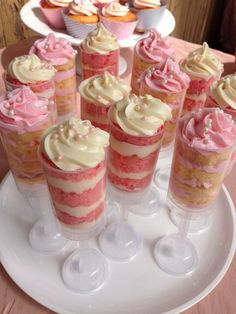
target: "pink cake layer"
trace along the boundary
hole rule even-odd
[[[203,108],[205,104],[205,101],[199,100],[194,100],[187,98],[187,94],[186,96],[183,107],[182,114],[187,113],[185,112],[190,112],[200,108]]]
[[[51,186],[50,184],[48,185],[53,201],[59,204],[66,205],[72,207],[72,208],[78,206],[91,206],[101,198],[104,192],[105,186],[105,175],[96,185],[94,188],[89,189],[85,191],[80,194],[78,194],[74,192],[66,192],[58,188]]]
[[[98,69],[94,68],[83,67],[83,64],[82,67],[82,75],[83,79],[86,79],[93,76],[97,75],[101,75],[105,73],[106,72],[108,72],[115,76],[119,76],[119,68],[117,64],[115,64],[111,66]]]
[[[105,161],[100,162],[96,167],[89,169],[91,168],[86,169],[86,171],[79,172],[65,173],[67,172],[64,173],[60,171],[56,168],[53,169],[52,166],[54,167],[55,166],[44,157],[44,161],[45,161],[52,167],[46,167],[45,171],[46,171],[47,174],[59,179],[62,179],[66,181],[75,182],[79,182],[85,180],[91,179],[96,176],[97,176],[99,172],[103,170],[105,167]]]
[[[56,209],[56,214],[59,220],[66,224],[70,225],[79,224],[91,222],[98,220],[99,216],[103,213],[105,205],[104,202],[101,202],[97,208],[93,211],[92,211],[85,216],[81,217],[75,217],[70,215],[66,213]]]
[[[122,142],[126,142],[137,146],[145,146],[150,145],[156,143],[161,139],[163,135],[163,131],[164,127],[163,124],[157,131],[158,133],[152,136],[133,136],[126,133],[117,126],[115,126],[112,124],[110,125],[111,129],[111,133],[114,137],[116,139]]]
[[[82,66],[84,63],[85,67],[87,65],[91,68],[97,69],[102,68],[109,67],[115,64],[117,64],[118,66],[120,51],[118,50],[112,51],[107,54],[100,54],[96,53],[92,54],[93,53],[87,53],[80,45],[80,55]]]
[[[120,189],[128,191],[143,190],[149,186],[152,180],[153,173],[148,175],[145,177],[141,179],[137,179],[121,178],[117,176],[113,173],[109,171],[108,173],[108,177],[112,184]]]
[[[111,148],[109,150],[109,161],[114,168],[119,171],[119,170],[126,173],[139,173],[145,171],[149,171],[153,169],[154,169],[158,155],[158,150],[155,151],[147,156],[143,158],[138,157],[137,155],[127,156],[121,155],[115,151]]]
[[[187,91],[187,94],[200,94],[208,91],[211,84],[218,78],[214,77],[210,79],[206,81],[207,80],[191,80],[190,83],[189,87]]]
[[[89,114],[90,115],[97,117],[107,117],[108,111],[111,105],[105,105],[99,104],[88,102],[81,96],[81,113],[85,112]]]

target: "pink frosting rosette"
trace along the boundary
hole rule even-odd
[[[107,30],[111,32],[120,40],[129,38],[133,33],[136,25],[137,23],[137,18],[135,21],[131,21],[129,22],[112,19],[112,20],[106,17],[120,17],[125,16],[127,15],[129,11],[128,7],[120,4],[121,3],[116,2],[112,2],[112,3],[105,5],[101,10],[100,16],[100,20]]]
[[[168,58],[165,63],[158,65],[154,65],[147,69],[141,76],[140,81],[143,81],[149,88],[155,92],[160,93],[166,93],[170,94],[174,93],[175,94],[187,89],[188,85],[189,87],[190,80],[187,74],[181,71],[178,64],[173,61],[172,59]]]
[[[46,38],[36,40],[34,44],[30,50],[30,54],[33,53],[37,55],[41,60],[46,60],[44,61],[50,62],[54,65],[59,65],[67,63],[67,62],[75,57],[76,52],[71,45],[71,43],[67,40],[63,38],[56,38],[54,34],[52,33],[45,37]]]
[[[20,133],[29,132],[36,130],[44,123],[49,119],[50,113],[48,108],[49,102],[48,100],[39,98],[33,93],[29,87],[24,86],[10,92],[6,94],[0,98],[0,127],[13,131],[16,131]]]
[[[197,150],[204,151],[220,151],[225,148],[234,146],[236,138],[236,126],[231,116],[225,113],[218,108],[204,108],[189,114],[188,118],[184,117],[180,120],[180,130],[181,136],[184,142],[189,146]]]
[[[148,37],[142,39],[138,41],[134,48],[135,52],[139,57],[140,58],[149,63],[161,63],[165,62],[167,58],[171,58],[174,59],[174,49],[171,45],[169,39],[166,37],[162,37],[155,29],[151,29],[149,34]]]

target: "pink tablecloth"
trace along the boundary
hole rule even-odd
[[[184,312],[186,314],[221,314],[226,313],[231,314],[235,313],[236,305],[235,290],[236,292],[236,259],[235,257],[226,275],[219,285],[203,300],[196,305]],[[17,287],[0,265],[0,313],[5,314],[40,314],[53,313],[33,300]],[[30,39],[13,46],[0,50],[0,75],[1,75],[9,62],[13,57],[21,55],[28,52],[28,50],[32,43],[32,39]],[[176,59],[179,60],[185,56],[190,51],[196,48],[198,45],[189,43],[185,41],[174,38],[170,38],[176,51]],[[214,51],[225,65],[225,74],[232,73],[235,71],[234,57],[219,51]],[[236,187],[235,183],[236,169],[236,165],[235,165],[230,176],[226,179],[226,186],[230,193],[234,203],[236,206]],[[128,49],[122,49],[122,55],[129,60],[127,70],[123,76],[129,81],[132,62],[132,50]],[[0,182],[8,170],[7,163],[1,147],[0,145]],[[3,82],[0,80],[0,92],[4,90]]]

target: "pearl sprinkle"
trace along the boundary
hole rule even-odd
[[[10,116],[14,116],[15,113],[13,109],[10,109],[8,113]]]

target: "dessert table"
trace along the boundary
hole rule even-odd
[[[201,301],[184,312],[186,314],[204,313],[211,314],[215,314],[226,313],[231,314],[235,313],[236,303],[235,293],[236,287],[236,258],[234,257],[231,265],[223,279],[211,293]],[[22,291],[10,278],[2,266],[0,266],[0,313],[5,314],[11,313],[12,314],[40,314],[53,313],[53,312],[39,304]],[[0,75],[2,73],[12,58],[27,53],[35,38],[31,38],[9,47],[0,50]],[[199,46],[179,39],[169,37],[176,51],[176,59],[179,60],[189,52]],[[225,65],[225,74],[234,73],[235,69],[234,56],[218,51],[214,51]],[[230,175],[226,178],[225,184],[236,207],[236,188],[234,176],[236,175],[236,164],[232,170]],[[0,143],[0,183],[8,170],[8,166]],[[129,80],[132,63],[130,59],[132,56],[132,52],[130,48],[124,48],[122,51],[122,55],[129,60],[127,70],[122,76]],[[0,79],[0,92],[4,91],[3,81]],[[130,313],[132,313],[132,309],[130,309]]]

